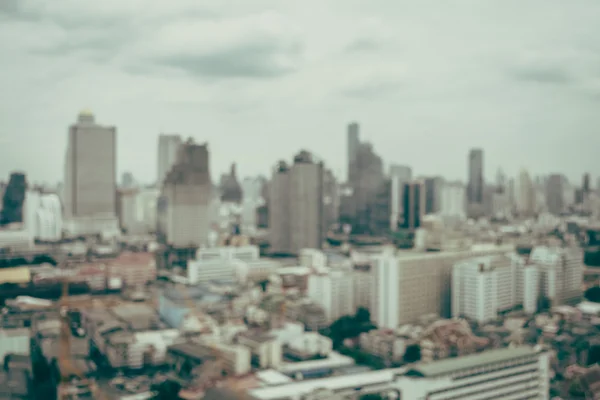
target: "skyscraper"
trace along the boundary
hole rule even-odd
[[[79,114],[77,122],[69,128],[69,133],[65,166],[65,176],[64,203],[66,216],[73,217],[116,216],[116,189],[117,185],[116,170],[116,128],[103,126],[96,123],[93,113],[84,111]]]
[[[582,189],[585,194],[589,193],[591,189],[590,184],[590,175],[589,173],[585,173],[583,176],[583,178]]]
[[[359,123],[353,122],[348,125],[347,130],[348,171],[348,177],[347,179],[349,183],[355,183],[357,171],[356,160],[360,143],[359,132]]]
[[[158,141],[158,161],[157,182],[157,186],[162,186],[164,179],[177,160],[178,150],[182,143],[182,139],[180,135],[174,134],[160,134]]]
[[[484,179],[483,160],[484,155],[482,149],[471,149],[469,155],[467,195],[468,210],[470,214],[480,214],[483,206]]]
[[[441,193],[443,185],[443,179],[440,177],[432,177],[430,178],[426,178],[424,181],[426,195],[425,196],[425,214],[431,214],[439,212],[441,208]]]
[[[210,221],[210,214],[209,209],[212,196],[212,185],[210,172],[208,144],[196,144],[190,139],[179,148],[177,160],[165,178],[159,203],[159,232],[161,241],[177,249],[196,248],[208,244]]]
[[[524,169],[522,169],[518,177],[516,188],[516,203],[518,214],[521,216],[532,216],[536,211],[537,206],[535,188],[532,180],[528,172]]]
[[[324,234],[323,221],[324,223],[323,206],[324,172],[322,163],[314,160],[312,155],[306,151],[301,151],[295,156],[293,165],[289,167],[283,162],[279,163],[273,173],[273,177],[270,187],[269,222],[270,230],[271,252],[276,253],[298,254],[304,248],[321,249]]]
[[[564,179],[562,175],[558,174],[551,174],[546,183],[546,204],[549,212],[556,215],[560,214],[562,212],[565,205],[564,202]]]
[[[426,195],[425,183],[421,181],[413,181],[404,185],[403,194],[403,203],[404,217],[402,225],[402,229],[408,229],[413,230],[419,228],[421,225],[423,217],[425,213]]]

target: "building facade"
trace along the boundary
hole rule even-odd
[[[179,148],[183,142],[181,136],[177,134],[159,134],[158,144],[157,167],[157,186],[161,187],[165,178],[174,164],[176,163]]]

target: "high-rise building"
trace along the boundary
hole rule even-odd
[[[210,173],[208,144],[199,145],[189,139],[179,148],[177,160],[165,178],[159,203],[159,236],[161,240],[175,248],[194,248],[208,245],[210,224],[210,205],[212,198],[212,185]]]
[[[431,214],[438,213],[441,208],[441,199],[443,184],[443,178],[439,177],[424,178],[425,192],[425,214]]]
[[[539,266],[541,295],[551,301],[552,305],[557,305],[566,303],[571,304],[581,300],[582,292],[583,276],[585,267],[583,261],[583,251],[579,248],[570,248],[538,246],[532,249],[530,256],[530,261]]]
[[[99,125],[95,121],[94,115],[88,111],[84,111],[79,114],[77,122],[69,128],[69,135],[66,155],[64,199],[65,213],[67,217],[92,217],[99,216],[116,217],[116,189],[117,185],[116,170],[116,128]]]
[[[182,139],[180,135],[176,134],[160,134],[158,141],[158,159],[157,182],[157,186],[161,187],[165,178],[177,160],[178,150],[182,143]]]
[[[583,176],[582,188],[583,192],[587,194],[588,193],[591,191],[590,180],[590,175],[589,173],[585,173]]]
[[[420,181],[413,181],[404,185],[403,192],[403,205],[404,215],[402,224],[402,228],[413,230],[420,227],[424,214],[425,216],[426,191],[424,182]]]
[[[322,162],[316,162],[308,151],[302,151],[295,156],[293,165],[289,167],[283,162],[279,163],[275,169],[270,187],[269,206],[269,224],[271,252],[276,253],[298,254],[303,248],[321,248],[324,236],[324,195],[324,171]]]
[[[360,144],[359,127],[359,123],[353,122],[348,125],[347,129],[348,163],[348,175],[347,182],[352,183],[356,182],[357,166],[356,164],[357,160],[358,149]]]
[[[403,193],[404,185],[412,180],[412,169],[408,166],[395,164],[391,164],[389,173],[391,182],[391,213],[390,217],[391,225],[391,229],[395,231],[397,228],[403,214]]]
[[[125,172],[122,174],[121,183],[121,187],[126,188],[131,188],[135,187],[136,183],[135,179],[132,173],[130,172]]]
[[[546,204],[549,212],[553,214],[558,215],[563,211],[565,205],[564,202],[564,177],[559,174],[553,174],[549,176],[546,185]]]
[[[538,292],[537,270],[534,266],[526,267],[524,261],[515,253],[462,260],[453,266],[452,277],[452,317],[467,317],[482,323],[496,319],[500,312],[513,310],[517,305],[522,305],[525,311],[532,314],[536,311]],[[519,283],[526,290],[518,290]]]
[[[524,169],[522,169],[518,177],[518,178],[515,190],[517,211],[520,216],[533,216],[537,208],[535,188],[532,180],[528,172]]]
[[[461,182],[445,182],[441,191],[441,202],[440,213],[443,217],[456,220],[460,220],[466,218],[466,194],[465,185]]]
[[[353,276],[351,271],[346,271],[339,269],[331,270],[326,273],[311,274],[308,278],[307,297],[324,308],[327,321],[330,323],[345,315],[351,315],[355,313],[353,296],[354,292],[353,281]]]
[[[473,217],[480,217],[483,213],[484,191],[484,154],[482,149],[471,149],[469,153],[468,173],[467,196],[467,210],[469,215]]]
[[[468,249],[456,251],[426,252],[396,252],[392,251],[384,252],[375,262],[373,269],[375,285],[372,315],[373,321],[378,327],[396,329],[399,325],[417,321],[419,317],[428,314],[436,314],[446,318],[451,316],[451,278],[453,266],[459,261],[467,258],[507,253],[514,250],[513,245],[499,246],[490,246],[473,247]]]

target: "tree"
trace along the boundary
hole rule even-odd
[[[586,290],[584,294],[584,297],[589,301],[597,303],[600,303],[600,286],[595,286]]]
[[[570,383],[569,388],[569,394],[574,397],[581,397],[585,395],[584,391],[579,378],[576,378]]]
[[[373,393],[371,394],[367,394],[360,396],[359,400],[383,400],[384,398],[383,396],[377,393]]]
[[[356,322],[361,323],[359,324],[369,323],[371,322],[370,317],[370,312],[367,308],[359,307],[356,312],[355,318]]]
[[[413,344],[406,347],[405,353],[403,358],[406,363],[411,363],[415,362],[420,361],[421,357],[421,349],[419,345],[417,344]]]
[[[175,400],[180,399],[179,394],[181,389],[181,385],[177,382],[172,380],[166,380],[158,385],[155,389],[156,393],[157,393],[153,400]]]

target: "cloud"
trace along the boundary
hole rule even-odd
[[[301,62],[303,46],[299,39],[279,14],[272,11],[236,18],[196,21],[183,21],[166,26],[159,30],[144,43],[131,50],[133,63],[152,63],[177,69],[185,72],[194,77],[204,77],[213,79],[234,78],[268,78],[281,76],[295,71]]]
[[[380,48],[381,44],[380,42],[373,38],[362,38],[354,41],[345,47],[345,51],[349,53],[361,52],[368,51],[372,51],[376,50]]]
[[[345,97],[368,99],[372,99],[386,96],[396,93],[400,88],[404,86],[403,79],[403,72],[401,67],[392,65],[385,68],[381,68],[373,70],[363,69],[365,70],[358,70],[345,76],[341,81],[339,92]]]
[[[517,80],[545,84],[566,85],[574,82],[574,78],[567,69],[556,66],[546,66],[541,65],[535,66],[516,68],[511,71],[511,76]]]

